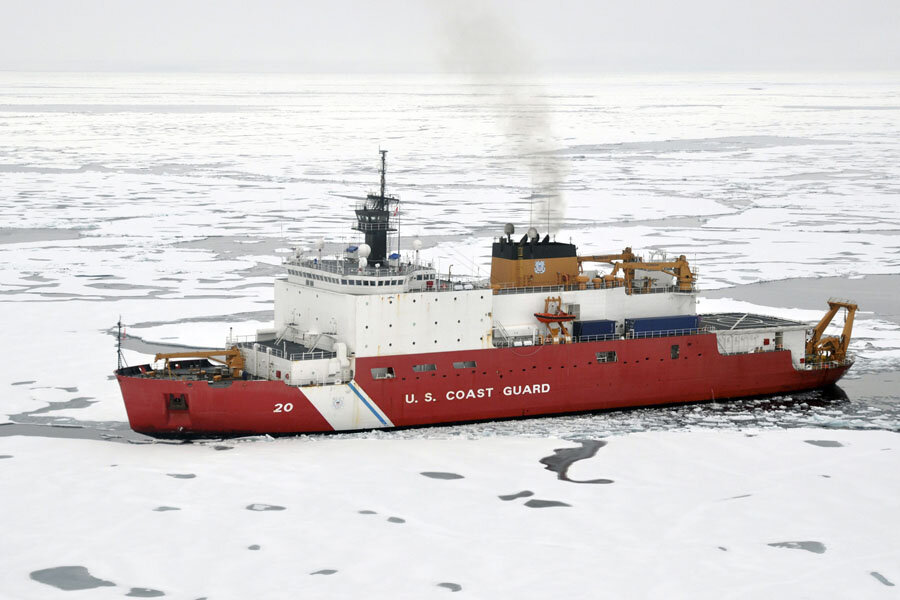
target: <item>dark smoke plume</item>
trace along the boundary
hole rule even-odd
[[[549,222],[550,232],[555,233],[563,222],[565,214],[565,203],[562,186],[566,173],[565,165],[552,150],[552,130],[547,100],[541,96],[542,88],[535,83],[537,68],[525,41],[513,31],[508,20],[501,19],[485,2],[442,2],[438,4],[446,45],[443,58],[445,70],[465,74],[481,85],[489,86],[496,94],[497,104],[493,107],[510,151],[529,172],[532,180],[532,222],[543,231]],[[514,10],[515,4],[511,4],[509,10]]]

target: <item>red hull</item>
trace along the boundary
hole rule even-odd
[[[714,334],[521,347],[357,359],[355,384],[394,426],[413,426],[679,403],[775,394],[821,388],[838,381],[850,365],[816,370],[795,370],[788,350],[720,356]],[[299,389],[277,381],[234,381],[230,385],[118,376],[132,429],[153,435],[217,435],[320,432],[336,430]],[[171,410],[167,401],[168,394],[185,394],[189,410]],[[390,379],[372,379],[371,368],[392,367],[397,377]],[[426,361],[435,363],[436,371],[414,372],[412,366]],[[616,362],[597,362],[596,353],[616,352]],[[453,361],[476,361],[476,368],[456,369]],[[293,406],[289,413],[276,408],[289,402]],[[673,358],[673,345],[678,345],[677,358]]]

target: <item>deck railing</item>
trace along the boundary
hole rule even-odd
[[[336,358],[337,352],[319,350],[297,353],[286,353],[281,349],[263,344],[259,344],[259,348],[257,351],[263,352],[263,348],[266,349],[264,353],[287,360],[293,361],[312,360]],[[257,342],[237,342],[237,347],[242,348],[253,349]]]
[[[320,260],[312,258],[292,258],[285,261],[285,266],[306,268],[338,275],[353,276],[380,277],[403,276],[427,271],[433,268],[431,263],[423,262],[418,264],[410,263],[402,263],[398,265],[387,264],[377,269],[372,264],[360,270],[355,259],[350,258],[339,261],[332,259],[326,259]]]
[[[509,284],[509,287],[501,287],[494,292],[499,295],[508,294],[528,294],[538,292],[549,292],[572,291],[600,289],[612,289],[625,287],[623,283],[619,282],[609,284],[605,283],[595,285],[591,282],[580,284],[567,284],[540,286],[517,287],[513,284]],[[683,290],[673,284],[672,286],[656,286],[647,288],[637,287],[631,287],[631,294],[636,295],[660,293],[692,293],[696,290],[692,287],[688,290]],[[499,284],[503,286],[507,284]]]
[[[660,331],[636,333],[630,332],[626,335],[608,334],[572,337],[568,343],[581,343],[603,341],[623,340],[647,338],[655,338],[690,335],[698,335],[712,333],[714,329],[707,327],[701,327],[693,329],[677,329]],[[496,347],[529,346],[537,346],[551,344],[546,335],[543,345],[538,338],[526,337],[512,337],[501,339],[494,337],[492,344]]]
[[[698,327],[700,328],[678,329],[663,330],[646,332],[637,332],[631,331],[626,334],[626,339],[652,338],[678,336],[704,334],[714,332],[713,328],[707,327]]]
[[[837,368],[845,366],[851,366],[854,362],[854,357],[848,357],[843,360],[835,361],[836,360],[820,362],[807,362],[802,366],[807,370],[823,370]]]

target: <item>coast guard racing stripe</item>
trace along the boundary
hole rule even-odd
[[[300,390],[332,427],[335,431],[393,427],[393,423],[368,395],[352,381],[345,385],[336,384],[332,385],[301,387]]]

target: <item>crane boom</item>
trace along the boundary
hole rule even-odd
[[[828,303],[829,309],[812,331],[806,346],[807,362],[813,362],[842,361],[846,359],[851,336],[855,313],[858,307],[855,302],[830,299]],[[831,336],[823,337],[826,329],[841,308],[846,310],[845,322],[840,336]]]
[[[582,263],[587,262],[601,262],[612,263],[617,260],[629,262],[640,259],[634,255],[630,247],[626,247],[621,254],[594,255],[578,256],[577,259],[579,266],[579,270],[582,270]]]
[[[619,270],[623,271],[626,290],[630,292],[633,284],[635,269],[662,272],[674,276],[677,281],[677,285],[680,291],[693,291],[694,275],[685,256],[681,254],[676,261],[648,262],[641,261],[614,263],[614,267],[610,277],[615,277]]]

